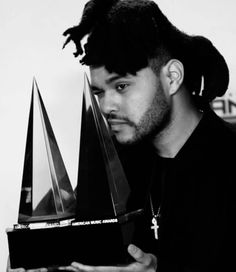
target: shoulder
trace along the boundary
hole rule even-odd
[[[230,123],[226,121],[220,117],[214,112],[212,110],[208,112],[206,112],[204,118],[206,119],[202,122],[205,122],[204,126],[205,128],[206,133],[208,133],[212,139],[210,140],[215,144],[217,144],[217,146],[223,146],[232,145],[232,147],[236,147],[236,124]]]
[[[236,124],[228,122],[224,120],[220,117],[215,115],[214,119],[215,127],[216,131],[214,132],[218,135],[217,138],[219,138],[219,145],[227,146],[231,146],[231,148],[232,150],[236,148]],[[228,153],[231,150],[227,150]]]

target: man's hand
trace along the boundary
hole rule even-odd
[[[132,263],[126,266],[119,266],[115,267],[111,266],[90,266],[75,262],[73,262],[70,266],[58,268],[65,271],[84,272],[155,272],[157,268],[157,258],[152,254],[143,252],[142,250],[134,245],[130,244],[132,245],[129,245],[128,250],[129,254],[133,257],[135,261]]]

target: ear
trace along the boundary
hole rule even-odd
[[[164,75],[165,79],[165,83],[167,84],[169,92],[169,95],[173,95],[174,94],[178,91],[180,87],[183,82],[184,76],[184,69],[183,65],[179,60],[175,59],[171,59],[164,65],[163,70]]]

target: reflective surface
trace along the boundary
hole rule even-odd
[[[35,80],[33,86],[26,147],[19,216],[18,222],[27,224],[18,224],[21,228],[14,229],[7,232],[11,264],[12,268],[23,267],[27,268],[48,267],[57,265],[64,266],[74,261],[82,262],[92,265],[110,265],[125,264],[130,262],[130,256],[127,251],[127,247],[132,241],[134,230],[134,224],[133,220],[141,211],[127,213],[127,203],[131,191],[108,129],[106,122],[101,114],[96,100],[91,92],[87,76],[85,76],[83,99],[81,128],[77,192],[76,199],[70,184],[62,158],[60,153],[41,97]],[[64,220],[72,222],[66,225],[59,225],[57,219],[63,219],[72,215],[76,220]],[[71,241],[79,245],[76,251],[71,245]],[[46,221],[37,224],[33,223],[38,221]],[[46,222],[46,226],[40,226]],[[50,222],[55,219],[57,222]]]
[[[41,96],[35,79],[33,82],[31,102],[28,125],[23,175],[21,193],[18,223],[36,222],[39,221],[55,220],[74,216],[75,212],[76,198],[72,187],[62,158],[51,125]]]
[[[128,183],[114,145],[105,120],[101,113],[97,102],[91,90],[88,78],[85,73],[83,100],[80,147],[79,170],[78,175],[77,198],[78,202],[77,207],[77,216],[79,220],[100,218],[119,216],[126,213],[127,206],[127,202],[130,192],[129,184]]]

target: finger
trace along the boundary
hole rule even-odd
[[[27,271],[23,268],[22,268],[10,269],[10,268],[6,271],[9,272],[24,272]]]
[[[132,244],[130,244],[128,248],[128,251],[131,256],[138,262],[147,266],[149,266],[151,264],[152,260],[152,255],[148,254],[147,254],[141,250],[141,249],[136,246]]]
[[[94,271],[94,268],[91,266],[85,265],[80,263],[74,262],[70,265],[78,270],[75,271],[85,271],[89,272],[90,271]]]
[[[9,272],[25,272],[27,271],[23,268],[19,268],[11,269],[10,266],[8,266],[6,271]]]
[[[86,272],[119,272],[124,271],[122,267],[106,266],[91,266],[82,264],[80,263],[74,262],[70,265],[72,266],[79,270],[75,270],[75,271]]]
[[[59,266],[58,271],[63,271],[61,272],[66,271],[72,271],[76,272],[80,271],[76,268],[71,266],[68,266],[64,267],[60,267]]]

